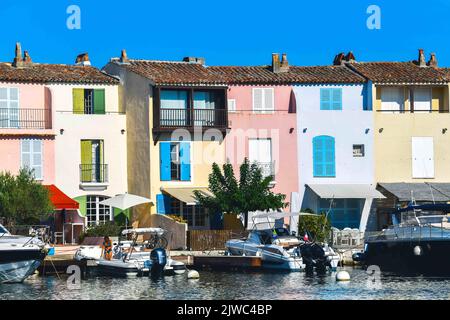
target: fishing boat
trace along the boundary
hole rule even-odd
[[[450,275],[450,204],[425,204],[421,205],[411,204],[407,207],[399,209],[391,213],[392,225],[382,231],[367,235],[365,241],[364,255],[356,257],[362,259],[365,265],[377,265],[383,271],[406,273],[438,275]]]
[[[302,215],[302,213],[269,212],[257,214],[252,217],[253,226],[247,238],[241,239],[233,239],[226,242],[225,246],[228,255],[245,256],[260,256],[262,261],[263,268],[270,269],[290,271],[300,271],[304,270],[309,271],[316,270],[321,273],[328,268],[335,270],[339,262],[339,258],[330,247],[311,242],[305,241],[292,234],[285,228],[280,226],[276,227],[276,221],[284,218]],[[305,212],[304,215],[312,215]]]
[[[45,243],[33,236],[28,237],[24,236],[13,235],[4,227],[0,224],[0,283],[18,283],[22,282],[36,271],[46,256],[47,252],[45,247]]]

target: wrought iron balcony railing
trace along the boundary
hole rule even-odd
[[[80,164],[80,182],[83,183],[107,183],[108,181],[108,165],[106,164]]]
[[[39,109],[17,108],[0,108],[0,128],[27,129],[51,129],[52,124],[51,115],[51,109]]]
[[[156,127],[163,128],[190,127],[227,127],[227,113],[225,109],[183,109],[161,108],[159,111],[159,119],[156,119]]]
[[[273,162],[255,162],[260,169],[263,176],[264,177],[272,176],[274,181],[275,179],[275,162],[271,161]]]

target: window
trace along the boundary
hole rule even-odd
[[[35,140],[27,139],[21,141],[21,167],[26,168],[33,170],[33,173],[36,180],[43,180],[43,142],[40,140]]]
[[[236,112],[236,100],[234,99],[228,99],[228,112]]]
[[[87,212],[86,210],[87,225],[88,227],[93,226],[100,225],[104,224],[109,221],[113,221],[113,213],[111,207],[100,204],[100,202],[107,199],[109,197],[90,195],[87,198],[86,206]]]
[[[0,128],[19,128],[19,88],[0,88]]]
[[[330,221],[332,226],[339,229],[350,228],[359,228],[363,204],[365,200],[357,199],[320,199],[318,212],[329,212]]]
[[[107,180],[106,164],[104,164],[104,144],[103,140],[81,140],[81,163],[80,167],[81,173],[81,182],[106,182]]]
[[[335,138],[328,136],[318,136],[313,138],[313,173],[314,177],[335,177]]]
[[[160,142],[160,177],[161,181],[191,181],[190,148],[190,142]]]
[[[267,177],[274,174],[274,170],[273,165],[272,158],[271,139],[249,139],[249,159],[250,163],[257,163],[261,169],[263,176]]]
[[[434,146],[432,137],[412,137],[412,178],[434,178]]]
[[[342,89],[340,88],[323,88],[321,89],[320,90],[320,109],[323,110],[342,110]]]
[[[176,215],[182,217],[187,223],[190,228],[203,228],[208,227],[209,221],[206,209],[200,206],[196,205],[188,205],[181,201],[166,194],[159,194],[156,196],[157,202],[157,212],[161,214],[165,214]]]
[[[353,146],[353,157],[364,157],[365,153],[364,146],[363,144],[356,144],[354,145]]]
[[[269,113],[274,111],[274,89],[272,88],[254,88],[253,91],[253,110],[254,112],[265,113]]]
[[[73,91],[73,113],[78,114],[105,114],[105,89],[82,89],[75,88]]]
[[[413,107],[414,111],[426,111],[430,112],[432,108],[431,107],[431,101],[432,97],[431,88],[414,88],[413,91]]]
[[[397,112],[404,111],[404,96],[403,89],[399,87],[385,87],[381,88],[381,110],[384,111],[390,111]]]

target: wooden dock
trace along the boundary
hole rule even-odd
[[[194,256],[193,266],[201,269],[212,270],[234,270],[243,269],[254,270],[258,270],[262,268],[262,261],[260,257],[240,256],[211,256],[206,255],[202,256]]]
[[[72,255],[57,255],[55,256],[47,256],[39,267],[38,269],[39,275],[44,276],[48,275],[61,274],[66,274],[68,266],[74,265],[79,266],[83,275],[85,274],[87,269],[88,263],[86,260],[82,261],[75,260]]]

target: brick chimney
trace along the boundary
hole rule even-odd
[[[21,44],[18,42],[17,41],[15,48],[15,56],[12,65],[15,67],[20,68],[18,67],[23,67],[23,60],[22,55]]]
[[[356,60],[356,59],[352,51],[350,51],[345,57],[346,62],[355,62]]]
[[[75,65],[82,66],[90,66],[91,64],[91,63],[89,59],[88,53],[82,53],[77,56],[75,63]]]
[[[430,58],[430,59],[427,64],[427,65],[431,67],[436,68],[438,67],[438,62],[436,58],[436,54],[435,53],[431,53]]]
[[[289,64],[287,59],[287,55],[286,53],[282,53],[282,56],[279,69],[279,72],[288,72],[289,70]]]
[[[427,66],[425,58],[424,51],[423,49],[419,49],[418,65],[421,67],[425,67]]]
[[[182,61],[184,62],[193,63],[204,65],[205,65],[205,58],[201,57],[184,57]]]
[[[125,49],[124,48],[121,52],[120,63],[123,64],[129,64],[129,60],[127,56],[127,53]]]
[[[333,65],[339,65],[343,64],[343,63],[346,59],[345,55],[344,53],[340,53],[336,55],[333,62]]]

